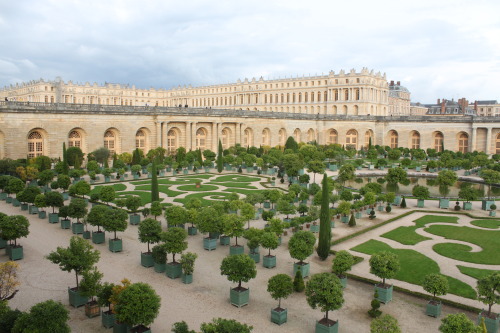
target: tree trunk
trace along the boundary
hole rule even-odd
[[[78,274],[78,273],[75,269],[76,284],[78,290],[79,287]]]

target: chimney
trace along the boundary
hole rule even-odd
[[[477,103],[477,99],[474,103],[474,109],[477,113],[478,108]]]
[[[400,81],[397,81],[397,86],[400,86]]]
[[[394,86],[394,81],[392,80],[391,79],[390,86]]]
[[[441,103],[441,114],[445,114],[446,106],[446,101],[444,98],[443,101]]]
[[[438,105],[441,104],[441,100],[439,99],[437,99],[437,103]]]

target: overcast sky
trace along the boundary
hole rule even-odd
[[[0,0],[0,87],[13,83],[42,78],[52,80],[59,75],[65,81],[126,83],[143,88],[167,88],[188,84],[195,86],[234,82],[238,79],[263,77],[267,79],[312,75],[367,67],[386,74],[388,80],[399,81],[411,91],[413,102],[433,103],[438,98],[467,98],[471,100],[500,99],[500,0],[420,0],[416,1],[370,0],[339,1],[335,0],[254,0],[250,1],[232,0],[205,1],[201,0],[51,0]]]

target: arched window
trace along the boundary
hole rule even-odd
[[[373,144],[372,132],[370,130],[365,132],[365,148],[368,148],[370,144],[370,139],[372,139],[372,146]]]
[[[270,146],[271,139],[270,134],[270,130],[266,128],[262,132],[262,144],[268,146]]]
[[[136,148],[143,149],[141,150],[145,151],[146,145],[146,136],[143,130],[138,130],[136,133]]]
[[[244,132],[244,137],[243,142],[244,140],[244,145],[248,147],[253,145],[253,138],[251,130],[247,128]]]
[[[43,146],[43,138],[40,132],[36,131],[34,131],[29,134],[28,139],[28,158],[33,158],[35,157],[44,155]]]
[[[348,131],[346,135],[346,148],[349,147],[355,149],[357,149],[357,132],[353,129],[352,129]]]
[[[309,129],[308,132],[307,136],[308,138],[308,142],[312,142],[315,141],[315,133],[313,129]]]
[[[420,149],[420,136],[419,132],[415,131],[412,133],[411,140],[411,149]]]
[[[104,139],[104,147],[108,149],[110,153],[110,156],[113,156],[115,153],[116,139],[115,134],[111,131],[109,130],[105,132]]]
[[[350,90],[346,89],[344,91],[344,100],[347,100],[345,101],[349,100],[349,91]]]
[[[327,90],[326,92],[325,90],[324,95],[323,101],[325,101],[325,103],[328,99]]]
[[[206,148],[206,132],[204,128],[199,128],[196,132],[196,148],[198,149],[205,150]],[[224,141],[224,131],[223,129],[222,136],[222,141]],[[223,145],[224,147],[224,142]]]
[[[173,129],[172,129],[168,131],[167,136],[167,148],[169,153],[171,153],[175,152],[178,147],[178,142],[177,131]]]
[[[228,149],[230,146],[230,131],[228,128],[224,128],[222,131],[222,141],[221,139],[223,149]]]
[[[287,137],[286,136],[286,130],[284,129],[280,129],[279,132],[279,145],[284,146],[286,142]]]
[[[328,144],[334,144],[338,143],[338,132],[332,129],[328,132]]]
[[[393,148],[397,148],[398,146],[398,134],[397,132],[393,130],[394,131],[390,131],[390,147]]]
[[[301,133],[300,129],[296,128],[298,129],[295,129],[294,134],[294,138],[297,143],[300,143],[301,141]]]
[[[495,148],[496,152],[494,153],[499,154],[500,154],[500,133],[499,133],[496,138],[496,146],[495,144],[496,150]]]
[[[458,141],[458,145],[459,151],[463,153],[467,153],[468,151],[469,142],[468,141],[468,135],[465,133],[461,133],[459,136]]]
[[[75,131],[71,131],[68,138],[68,147],[77,147],[81,148],[82,144],[82,140],[81,136],[79,132],[74,130]]]
[[[434,146],[433,148],[438,152],[442,152],[443,144],[443,140],[444,138],[442,133],[440,132],[438,132],[434,134]]]

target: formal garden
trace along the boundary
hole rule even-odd
[[[458,332],[460,327],[498,332],[500,279],[499,245],[500,220],[496,219],[496,185],[500,183],[499,156],[402,149],[374,146],[358,151],[336,145],[297,144],[291,137],[284,148],[234,146],[217,152],[179,149],[171,155],[161,148],[111,156],[104,147],[85,156],[78,147],[63,148],[62,161],[53,161],[43,156],[27,161],[0,160],[0,248],[7,249],[0,259],[0,324],[9,332],[23,332],[39,326],[48,331],[81,331],[146,332],[155,331],[191,332],[189,326],[204,332],[242,332],[275,330],[329,332],[371,331],[376,332],[417,332],[426,327],[429,331]],[[408,321],[404,314],[415,313],[415,319]],[[429,182],[413,181],[423,174]],[[26,290],[38,295],[29,300]],[[39,320],[51,313],[50,320]],[[71,280],[61,272],[71,273]]]

